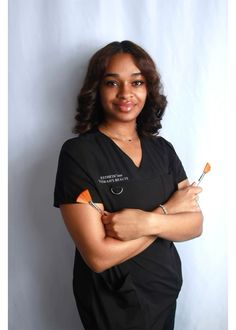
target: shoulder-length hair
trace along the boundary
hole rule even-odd
[[[86,132],[94,127],[99,125],[104,119],[104,114],[100,100],[99,93],[99,86],[104,74],[109,61],[112,56],[118,53],[127,53],[131,54],[137,67],[139,68],[146,81],[147,91],[147,96],[145,104],[141,112],[137,118],[137,130],[140,135],[151,135],[158,134],[161,127],[161,122],[167,103],[166,96],[163,95],[163,90],[161,82],[160,74],[158,73],[154,62],[147,52],[139,46],[132,42],[126,40],[118,43],[117,41],[110,43],[96,52],[90,60],[85,80],[77,99],[78,100],[77,113],[75,117],[76,123],[73,131],[77,134]]]

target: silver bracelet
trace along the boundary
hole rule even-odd
[[[161,204],[158,206],[160,206],[164,214],[167,215],[168,213],[168,212],[165,206]]]

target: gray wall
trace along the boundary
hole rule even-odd
[[[52,207],[54,183],[59,151],[63,142],[72,136],[73,119],[77,93],[81,85],[88,59],[96,49],[113,40],[130,39],[143,46],[153,57],[161,71],[169,103],[163,126],[162,135],[171,140],[180,156],[191,180],[197,180],[206,161],[212,162],[213,170],[205,180],[201,203],[205,216],[204,234],[201,238],[177,245],[183,261],[184,285],[179,299],[176,322],[176,330],[227,330],[226,259],[226,231],[221,220],[227,216],[221,205],[225,198],[217,189],[217,185],[223,185],[222,168],[224,139],[215,139],[221,127],[220,114],[224,106],[226,54],[226,1],[214,0],[165,1],[159,0],[154,1],[62,0],[9,0],[9,7],[9,215],[9,330],[68,330],[82,329],[72,293],[72,274],[74,247],[57,210]]]

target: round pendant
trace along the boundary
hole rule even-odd
[[[111,187],[110,190],[112,194],[116,195],[120,195],[123,191],[123,187],[118,186],[116,187]]]

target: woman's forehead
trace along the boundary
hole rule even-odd
[[[105,69],[104,75],[111,74],[115,75],[116,74],[124,74],[124,73],[132,75],[136,75],[141,73],[140,69],[137,66],[132,55],[128,53],[119,53],[112,56],[111,56]]]

